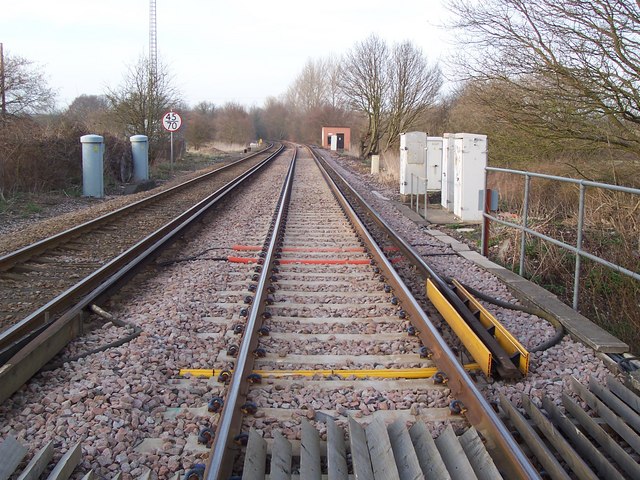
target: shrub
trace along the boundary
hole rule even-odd
[[[0,126],[0,198],[10,197],[20,193],[33,193],[72,188],[82,182],[82,152],[80,137],[88,133],[85,129],[77,124],[62,121],[54,124],[42,124],[31,119],[19,118]],[[131,149],[129,141],[104,133],[105,146],[104,165],[106,183],[126,182],[130,180],[132,168]]]

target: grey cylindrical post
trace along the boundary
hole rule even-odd
[[[82,146],[83,193],[84,196],[96,197],[100,198],[104,197],[104,184],[103,163],[104,145],[102,136],[96,135],[85,135],[80,138]]]
[[[133,167],[133,178],[134,182],[149,180],[148,144],[148,137],[145,135],[135,135],[130,137],[132,151]]]

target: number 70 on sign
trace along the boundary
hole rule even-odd
[[[179,114],[171,111],[164,114],[162,118],[162,122],[163,126],[167,131],[172,132],[177,131],[181,126],[182,120]]]

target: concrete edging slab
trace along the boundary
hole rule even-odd
[[[594,323],[561,301],[557,296],[534,283],[491,261],[479,253],[472,250],[465,244],[437,230],[429,228],[425,232],[448,245],[461,256],[473,262],[491,273],[504,282],[515,297],[525,304],[536,307],[548,313],[559,321],[572,338],[588,346],[597,352],[608,353],[623,353],[629,351],[629,346]]]

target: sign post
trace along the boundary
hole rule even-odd
[[[170,132],[170,161],[171,171],[173,172],[174,153],[173,140],[173,132],[177,131],[181,126],[182,120],[179,114],[172,111],[166,112],[162,118],[162,122],[163,126],[166,130]]]

